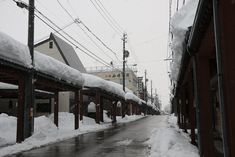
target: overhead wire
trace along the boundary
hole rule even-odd
[[[88,49],[83,45],[67,33],[64,31],[50,19],[35,7],[35,11],[36,11],[35,16],[45,24],[53,30],[67,41],[81,51],[93,59],[102,64],[108,67],[110,67],[116,69],[104,60],[98,56]],[[24,8],[28,10],[28,4],[22,1],[13,0],[19,7]],[[65,35],[64,35],[57,30],[61,30]],[[69,39],[65,36],[67,36],[71,39]],[[36,14],[37,12],[39,15]],[[47,23],[50,22],[51,24]],[[74,42],[70,41],[73,40]],[[53,26],[50,25],[52,24]],[[119,70],[118,68],[117,70]],[[43,17],[40,17],[41,16]],[[45,19],[47,20],[44,20]],[[57,28],[54,28],[55,27]]]
[[[114,26],[120,30],[122,32],[124,32],[124,30],[120,25],[113,17],[109,12],[104,6],[100,0],[94,0],[99,7],[106,16]]]
[[[103,46],[107,48],[105,49],[107,49],[115,55],[116,59],[120,61],[121,60],[117,57],[117,53],[112,50],[111,48],[106,45],[108,44],[106,44],[94,33],[93,32],[90,28],[86,25],[85,24],[83,21],[82,22],[80,18],[79,20],[81,25],[82,24],[86,29],[86,30],[90,32]],[[67,1],[70,7],[73,11],[77,17],[78,17],[78,16],[74,10],[71,4],[70,5],[70,1],[69,0]]]
[[[123,36],[121,36],[122,32],[116,28],[111,24],[109,20],[107,20],[107,18],[102,14],[100,10],[95,3],[91,0],[90,1],[95,8],[103,18],[106,22],[114,31],[115,32],[117,32],[115,33],[121,37]]]
[[[78,19],[74,19],[70,12],[61,4],[59,0],[57,0],[57,1],[60,6],[67,14],[73,21],[75,21],[76,24],[83,32],[92,42],[100,51],[101,49],[101,53],[102,51],[106,56],[112,60],[114,59],[108,55],[97,43],[93,40],[83,28],[79,25],[80,23],[85,26],[86,29],[89,29],[90,33],[91,32],[89,28],[84,24],[83,23],[80,19],[76,18]],[[102,41],[92,32],[93,33],[92,35],[99,39],[100,42],[102,42],[102,44],[106,46],[103,42],[104,41]]]
[[[59,30],[57,30],[57,32],[55,31],[52,33],[57,33],[58,32],[62,30],[64,30],[69,27],[75,23],[73,20],[72,22],[71,22],[63,27]],[[48,35],[44,37],[40,39],[39,39],[33,43],[37,43],[46,39],[47,37],[48,39]]]

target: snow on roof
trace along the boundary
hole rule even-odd
[[[73,83],[71,84],[82,86],[84,82],[84,80],[82,74],[77,70],[49,56],[43,54],[39,52],[35,51],[35,56],[34,54],[35,60],[35,68],[36,70],[41,72],[55,77],[59,79],[61,79],[69,83]]]
[[[174,15],[171,20],[171,31],[173,35],[172,46],[171,46],[173,53],[173,60],[171,64],[171,79],[176,82],[178,77],[183,50],[183,44],[185,39],[185,35],[189,27],[193,25],[193,23],[195,16],[198,3],[199,0],[190,0],[177,12]]]
[[[138,103],[139,104],[143,103],[142,102],[141,99],[134,94],[129,92],[128,91],[125,95],[125,100],[132,100]]]
[[[12,62],[23,66],[29,68],[33,67],[32,66],[31,58],[28,47],[25,45],[15,40],[9,36],[1,32],[0,33],[0,58],[1,58],[10,62]]]
[[[72,68],[46,55],[44,55],[36,51],[34,51],[35,68],[36,70],[55,77],[59,79],[62,79],[67,82],[82,86],[84,81],[82,75],[79,71]],[[0,32],[0,58],[4,59],[11,62],[21,65],[28,68],[32,68],[31,62],[31,58],[29,50],[27,46],[23,44]]]
[[[101,78],[94,75],[83,73],[84,81],[85,79],[84,84],[84,86],[87,87],[99,88],[108,92],[110,92],[117,95],[123,97],[121,98],[125,98],[125,92],[121,89],[119,84],[109,81],[107,81]]]

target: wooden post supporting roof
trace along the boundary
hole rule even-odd
[[[80,120],[82,121],[83,120],[84,110],[84,106],[83,97],[83,93],[81,89],[80,92],[79,98],[80,106]]]
[[[199,106],[200,126],[201,130],[200,134],[201,138],[201,155],[206,157],[210,157],[215,156],[212,131],[212,112],[211,107],[212,109],[210,98],[210,79],[209,62],[209,58],[205,56],[197,56],[197,65],[196,63],[197,69],[197,80],[198,86],[199,102],[197,103],[201,104]]]
[[[188,89],[188,96],[189,112],[189,119],[190,123],[191,135],[191,143],[194,145],[196,145],[195,134],[195,115],[196,117],[195,113],[193,93],[193,84],[192,71],[189,72],[188,88],[187,91]]]
[[[17,116],[17,135],[16,142],[22,142],[24,139],[24,100],[25,96],[24,93],[25,95],[24,88],[24,82],[22,79],[17,82],[19,82],[18,85],[18,91],[19,89],[18,97],[18,101]]]
[[[104,111],[103,113],[104,107],[104,99],[102,96],[100,99],[100,121],[103,122],[104,122],[104,115],[103,117]]]
[[[116,118],[117,106],[117,102],[116,100],[113,104],[112,102],[113,114],[113,119],[112,123],[116,123]]]
[[[225,114],[224,117],[226,122],[223,126],[223,127],[227,128],[222,130],[227,131],[222,134],[227,134],[227,148],[229,156],[231,157],[235,156],[235,104],[235,70],[235,54],[234,50],[235,24],[235,17],[234,19],[235,11],[235,4],[234,0],[221,0],[219,4],[219,15],[220,19],[219,23],[221,30],[221,45],[222,53],[222,77],[224,81],[224,82],[221,83],[224,85],[224,110]]]
[[[55,93],[54,104],[54,123],[58,128],[58,115],[59,101],[59,96],[58,92]]]
[[[95,102],[96,106],[96,123],[98,123],[99,125],[100,121],[100,96],[101,98],[100,93],[99,91],[96,91],[95,101],[96,103]]]
[[[76,90],[74,93],[75,94],[75,98],[74,102],[75,108],[74,114],[75,120],[75,130],[79,128],[79,114],[80,106],[79,95],[79,91]]]

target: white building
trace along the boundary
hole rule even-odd
[[[35,50],[52,57],[68,65],[73,68],[78,70],[83,73],[86,73],[86,70],[82,63],[73,47],[69,44],[57,36],[55,34],[51,33],[48,39],[44,40],[40,42],[35,45]],[[73,104],[72,102],[74,98],[73,94],[69,92],[60,92],[59,95],[59,112],[68,112],[72,110],[73,108]]]

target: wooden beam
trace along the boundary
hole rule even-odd
[[[100,121],[103,122],[104,122],[103,112],[104,114],[103,109],[104,103],[103,105],[104,101],[103,102],[104,98],[102,97],[101,96],[100,103]]]
[[[112,123],[116,123],[117,120],[116,119],[117,105],[117,101],[116,100],[113,104],[112,102],[113,112],[113,119]]]
[[[80,120],[82,121],[83,120],[84,110],[84,105],[83,98],[84,94],[83,96],[83,92],[84,91],[80,90],[79,100],[80,104]]]
[[[100,121],[100,92],[97,91],[96,93],[95,100],[96,104],[95,102],[96,106],[96,123],[98,123],[99,125]]]
[[[199,109],[200,123],[201,133],[200,131],[201,141],[201,152],[203,156],[208,157],[215,156],[214,143],[213,143],[212,122],[212,108],[210,98],[210,77],[209,62],[209,58],[208,58],[203,55],[203,57],[201,57],[197,56],[197,81],[198,85],[199,103]]]
[[[58,117],[59,103],[59,96],[58,92],[55,93],[54,104],[54,123],[58,128]]]
[[[74,104],[75,106],[75,110],[74,114],[75,120],[75,130],[79,128],[79,112],[80,108],[79,95],[79,91],[77,90],[74,92],[75,96]]]
[[[19,143],[23,141],[24,141],[24,110],[25,98],[25,94],[24,87],[25,89],[24,81],[25,80],[21,79],[19,81],[19,88],[18,99],[17,116],[17,133],[16,142]]]

